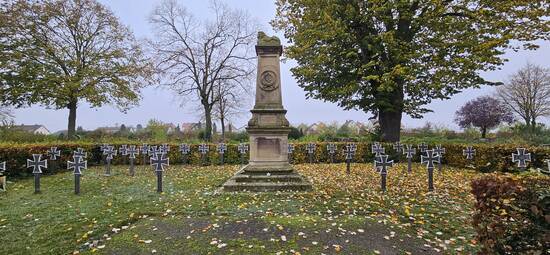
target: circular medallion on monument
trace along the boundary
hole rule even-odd
[[[278,88],[278,79],[277,75],[274,71],[268,70],[267,70],[261,73],[260,80],[261,89],[267,91],[272,91]]]

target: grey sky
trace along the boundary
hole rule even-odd
[[[179,123],[196,121],[200,118],[195,112],[196,107],[190,105],[180,106],[181,99],[175,98],[170,91],[153,87],[143,89],[143,99],[138,107],[133,108],[126,113],[122,113],[110,106],[92,109],[86,103],[80,103],[77,115],[77,126],[81,126],[87,129],[94,129],[98,127],[124,123],[128,125],[145,124],[148,120],[153,118],[166,122]],[[298,87],[289,69],[296,64],[292,61],[281,64],[283,97],[284,105],[288,111],[287,117],[292,124],[336,121],[341,122],[349,119],[359,121],[366,122],[370,116],[362,112],[354,111],[344,111],[334,104],[310,99],[306,100],[304,91]],[[122,22],[130,27],[138,38],[144,38],[151,35],[151,27],[147,20],[152,9],[160,1],[156,0],[99,0],[105,4],[120,18]],[[455,129],[458,127],[453,123],[455,110],[467,101],[478,96],[493,93],[494,89],[488,87],[476,90],[467,90],[455,96],[450,100],[436,101],[427,106],[435,112],[424,115],[423,119],[413,119],[404,115],[403,122],[406,127],[414,127],[421,126],[428,121]],[[548,60],[550,56],[550,42],[542,42],[541,48],[536,51],[507,52],[506,57],[510,60],[500,70],[484,74],[486,78],[495,81],[504,81],[512,73],[529,61],[533,63],[549,67]],[[48,110],[40,106],[34,106],[29,108],[14,110],[16,124],[43,124],[51,131],[63,130],[67,127],[68,110]],[[246,10],[259,21],[262,27],[269,35],[274,33],[268,22],[275,16],[275,6],[273,0],[225,0],[229,5]],[[197,17],[208,18],[208,0],[179,0]],[[249,117],[248,113],[234,124],[239,127],[244,126]]]

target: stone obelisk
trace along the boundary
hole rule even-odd
[[[289,123],[285,116],[286,112],[282,104],[280,70],[280,58],[283,49],[279,38],[266,36],[263,32],[259,32],[256,53],[258,57],[258,63],[255,104],[251,111],[252,117],[248,123],[247,131],[249,135],[250,147],[250,155],[249,164],[240,169],[234,176],[223,185],[224,191],[269,191],[292,190],[311,190],[311,185],[305,178],[298,174],[288,162],[288,135],[290,131]]]

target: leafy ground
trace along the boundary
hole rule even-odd
[[[379,177],[369,164],[353,164],[351,175],[345,175],[345,164],[308,164],[295,167],[312,181],[315,191],[306,193],[219,193],[219,186],[237,170],[238,166],[212,167],[173,166],[165,174],[164,193],[156,194],[155,177],[150,169],[138,168],[136,177],[130,177],[125,167],[115,167],[113,177],[104,177],[102,168],[93,168],[86,171],[82,179],[82,195],[73,195],[73,174],[67,173],[42,177],[42,194],[33,195],[33,179],[28,179],[9,184],[9,192],[0,193],[0,254],[51,254],[86,253],[125,254],[324,254],[467,254],[477,251],[470,222],[473,200],[468,182],[481,174],[467,170],[447,168],[440,174],[436,174],[436,192],[427,193],[426,170],[415,164],[413,173],[403,173],[407,165],[398,165],[390,170],[388,177],[388,192],[382,193],[379,189]]]

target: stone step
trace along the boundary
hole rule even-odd
[[[264,192],[287,191],[308,191],[312,189],[311,184],[304,182],[297,183],[287,182],[269,183],[271,182],[254,182],[250,183],[244,182],[229,182],[223,185],[223,190],[231,192],[234,191],[241,191]]]
[[[269,175],[271,176],[263,175],[254,175],[240,174],[242,175],[237,175],[232,178],[237,182],[302,182],[303,178],[300,176],[295,174],[293,175]]]

